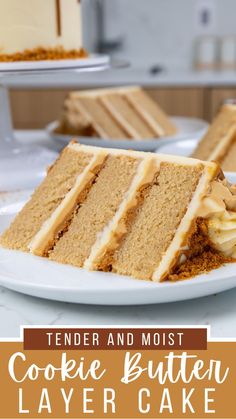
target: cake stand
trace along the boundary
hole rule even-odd
[[[47,83],[52,79],[58,79],[58,87],[61,87],[61,80],[69,79],[76,74],[79,78],[81,73],[102,71],[113,67],[108,56],[96,55],[84,59],[34,62],[4,63],[0,63],[0,192],[24,188],[32,188],[40,181],[45,171],[47,166],[55,160],[57,153],[41,146],[25,145],[18,141],[14,136],[9,98],[9,86],[13,86],[18,84],[20,79],[27,88],[27,81],[30,77],[30,88],[42,86],[42,79]]]

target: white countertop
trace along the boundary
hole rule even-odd
[[[167,70],[155,75],[151,75],[148,68],[129,67],[125,68],[92,72],[80,73],[75,70],[66,72],[41,74],[37,75],[27,74],[29,75],[13,76],[9,75],[6,80],[8,86],[14,88],[79,88],[122,85],[137,84],[149,87],[189,87],[193,86],[200,87],[217,87],[236,86],[236,71],[197,71],[180,69],[172,70]]]
[[[112,307],[68,304],[39,299],[13,292],[4,288],[0,287],[0,337],[18,337],[20,332],[20,325],[112,325],[211,325],[211,335],[214,337],[236,337],[236,288],[232,290],[215,295],[199,299],[175,303],[145,306],[121,307]],[[26,140],[26,136],[33,136],[35,144],[42,144],[40,140],[44,140],[44,145],[49,144],[46,136],[41,132],[26,132],[22,131],[18,133],[17,138]]]

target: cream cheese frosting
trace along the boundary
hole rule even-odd
[[[206,196],[202,199],[202,204],[197,215],[208,220],[208,233],[211,241],[216,249],[220,251],[228,257],[236,258],[236,187],[231,185],[225,180],[218,180],[211,183],[210,189]]]

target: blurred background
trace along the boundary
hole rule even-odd
[[[148,91],[170,115],[179,115],[197,117],[210,121],[222,102],[227,99],[236,97],[236,0],[91,0],[82,0],[84,45],[91,52],[106,52],[116,59],[120,58],[129,60],[131,67],[105,74],[84,75],[81,82],[81,87],[101,87],[109,85],[139,84],[144,86]],[[47,123],[58,118],[67,91],[79,87],[79,78],[73,87],[73,82],[60,88],[25,90],[23,86],[11,90],[11,97],[14,126],[18,128],[44,128]]]

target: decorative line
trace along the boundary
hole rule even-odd
[[[55,0],[56,4],[56,19],[57,35],[60,36],[61,36],[62,32],[61,17],[61,9],[60,0]]]

